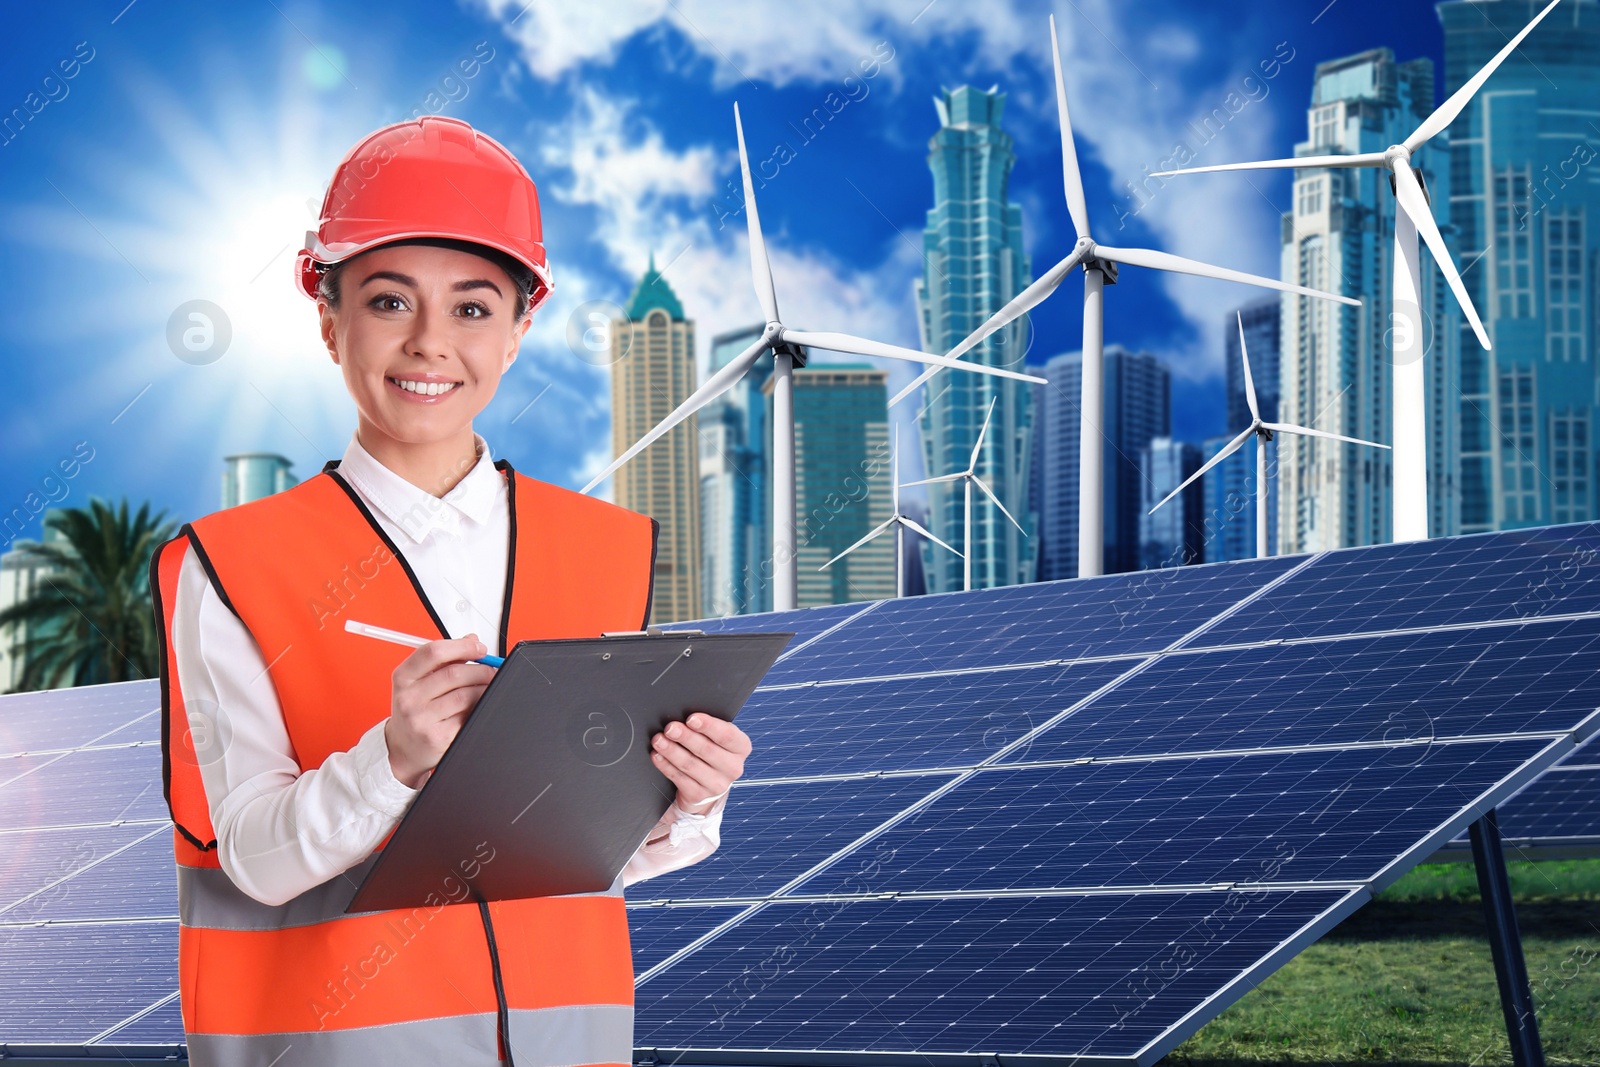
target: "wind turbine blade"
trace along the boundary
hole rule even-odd
[[[964,554],[945,543],[912,519],[905,516],[899,516],[898,521],[930,540],[958,556],[964,558]]]
[[[1403,163],[1394,169],[1396,195],[1400,208],[1406,212],[1432,253],[1438,268],[1445,278],[1483,348],[1488,351],[1491,346],[1489,338],[1447,248],[1433,217],[1425,195],[1409,165]]]
[[[1084,250],[1075,250],[1025,289],[993,315],[981,326],[946,354],[946,358],[958,359],[987,337],[1033,308],[1051,294],[1084,256]],[[894,406],[938,372],[938,368],[928,368],[889,401],[889,407]]]
[[[974,475],[973,480],[978,487],[999,509],[1024,536],[1028,536],[1024,529],[982,479]]]
[[[1152,514],[1194,482],[1198,480],[1214,466],[1237,451],[1255,430],[1251,427],[1243,431],[1194,473],[1154,506],[1148,514]]]
[[[750,251],[752,277],[757,296],[768,322],[780,321],[769,260],[761,229],[738,105],[734,106]]]
[[[1248,406],[1254,420],[1260,421],[1260,416],[1249,363],[1242,323],[1242,312],[1235,312],[1238,318],[1239,336],[1243,366],[1245,391]]]
[[[895,520],[892,516],[855,543],[841,552],[817,569],[824,570],[842,558],[868,542],[891,527]]]
[[[1472,78],[1465,83],[1446,101],[1431,114],[1402,144],[1413,153],[1424,143],[1448,126],[1463,111],[1470,100],[1489,77],[1561,0],[1553,0],[1515,36]]]
[[[1391,447],[1387,445],[1337,434],[1312,428],[1296,426],[1287,424],[1263,423],[1264,427],[1274,432],[1280,432],[1331,439],[1349,443],[1353,443],[1387,449]]]
[[[687,418],[697,410],[727,390],[741,378],[756,361],[768,344],[764,335],[709,378],[671,413],[613,461],[580,491],[586,495],[627,462]]]
[[[991,397],[991,403],[988,408],[985,419],[976,440],[969,464],[968,473],[975,472],[976,466],[981,450],[982,444],[992,417],[993,409],[999,396]]]
[[[1387,160],[1383,153],[1362,153],[1299,157],[1288,159],[1214,165],[1157,172],[1152,172],[1151,176],[1169,176],[1184,174],[1273,169],[1351,168],[1369,166],[1386,166]]]
[[[956,481],[966,477],[966,473],[956,473],[937,477],[930,478],[904,483],[902,483],[902,487],[931,484]]]
[[[832,351],[861,355],[885,357],[919,362],[1036,383],[1044,383],[1046,379],[1036,376],[1001,368],[949,359],[945,357],[834,332],[789,330],[785,328],[782,339],[796,343]]]
[[[1049,20],[1055,79],[1056,98],[1062,146],[1064,186],[1068,210],[1079,238],[1090,235],[1085,193],[1077,158],[1066,96],[1055,21],[1052,13]]]
[[[1338,294],[1307,288],[1252,274],[1214,266],[1163,252],[1141,249],[1117,249],[1098,244],[1095,251],[1099,256],[1119,263],[1242,283],[1313,297],[1337,301],[1352,306],[1360,306],[1360,300]]]

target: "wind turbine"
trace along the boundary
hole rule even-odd
[[[743,184],[753,283],[767,321],[762,334],[751,345],[705,381],[671,413],[613,461],[580,492],[589,493],[625,463],[742,378],[767,348],[773,349],[773,508],[774,610],[789,610],[795,607],[796,578],[794,472],[794,423],[792,393],[792,368],[804,359],[800,346],[867,356],[889,357],[1037,383],[1047,380],[1038,376],[966,362],[835,332],[793,330],[780,320],[772,275],[760,223],[737,103],[734,112]]]
[[[1560,0],[1551,0],[1502,50],[1426,119],[1408,138],[1380,153],[1310,156],[1284,160],[1218,165],[1159,172],[1152,176],[1254,169],[1341,168],[1386,168],[1397,202],[1391,315],[1393,319],[1393,533],[1396,543],[1428,538],[1426,417],[1418,237],[1420,233],[1484,350],[1491,349],[1491,342],[1436,225],[1419,170],[1410,166],[1411,155],[1456,119],[1483,84]]]
[[[1116,282],[1118,265],[1137,266],[1247,284],[1359,306],[1360,300],[1203,263],[1156,250],[1115,248],[1097,243],[1091,236],[1084,188],[1078,165],[1065,91],[1054,17],[1049,16],[1067,207],[1078,238],[1072,252],[1030,285],[946,355],[958,359],[991,334],[1030,310],[1053,292],[1073,268],[1081,265],[1084,272],[1084,300],[1080,420],[1078,532],[1078,573],[1081,578],[1103,573],[1103,386],[1104,284]],[[892,398],[891,407],[931,377],[937,368],[930,368]]]
[[[1152,514],[1219,463],[1242,447],[1246,439],[1252,435],[1256,436],[1256,558],[1265,558],[1268,554],[1268,490],[1265,445],[1275,432],[1317,437],[1381,448],[1389,446],[1306,427],[1277,423],[1264,422],[1261,417],[1253,384],[1240,313],[1239,318],[1240,347],[1243,364],[1246,400],[1252,417],[1252,423],[1205,464],[1153,507],[1148,514]]]
[[[892,512],[890,518],[817,569],[824,570],[842,558],[873,539],[893,525],[896,529],[896,551],[895,556],[896,598],[904,597],[904,535],[907,527],[959,556],[966,557],[938,538],[911,518],[901,513],[899,503],[898,462],[898,426],[896,424],[894,446],[891,457]]]
[[[959,481],[965,481],[964,557],[964,590],[971,590],[972,530],[972,491],[974,484],[987,496],[1026,538],[1027,533],[988,486],[976,472],[977,462],[994,407],[999,398],[993,397],[972,453],[968,468],[961,472],[905,483],[909,486]]]

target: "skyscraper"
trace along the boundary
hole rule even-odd
[[[1553,11],[1479,91],[1449,130],[1452,174],[1448,215],[1457,235],[1464,282],[1492,340],[1493,351],[1483,351],[1463,321],[1448,340],[1460,353],[1461,531],[1467,532],[1586,520],[1600,515],[1595,464],[1597,405],[1596,265],[1600,247],[1600,6],[1590,0],[1572,0]],[[1452,93],[1524,26],[1537,9],[1525,2],[1439,3],[1445,38],[1445,90]]]
[[[1240,356],[1239,325],[1242,318],[1253,383],[1263,420],[1279,420],[1281,298],[1276,295],[1250,302],[1225,317],[1223,327],[1227,404],[1227,432],[1218,442],[1205,442],[1202,463],[1252,423],[1244,386],[1243,363]],[[1257,551],[1255,542],[1256,476],[1255,444],[1249,443],[1205,476],[1205,558],[1207,562],[1253,558]],[[1277,540],[1275,450],[1285,446],[1281,437],[1268,446],[1269,469],[1268,542],[1270,550]]]
[[[615,323],[612,332],[612,433],[614,454],[620,454],[681,404],[696,387],[693,327],[672,289],[656,270],[653,259],[631,297],[624,319]],[[700,518],[697,421],[692,415],[614,473],[614,501],[622,506],[652,516],[660,523],[651,621],[658,623],[700,618]]]
[[[934,97],[941,128],[931,139],[928,160],[934,183],[934,206],[928,213],[923,238],[924,273],[916,286],[922,349],[946,353],[1030,283],[1032,273],[1023,247],[1020,207],[1008,201],[1008,177],[1015,161],[1011,138],[999,126],[1005,96],[995,88],[986,92],[964,85]],[[992,397],[999,397],[976,471],[1031,534],[1034,525],[1027,513],[1028,466],[1031,458],[1032,392],[1025,383],[985,375],[945,371],[928,380],[920,423],[926,471],[931,476],[965,470]],[[964,545],[964,491],[958,483],[929,486],[930,528],[937,537],[971,554],[973,587],[1008,585],[1027,580],[1034,567],[1034,546],[994,508],[976,509],[972,521],[973,545]],[[1026,323],[1021,320],[989,337],[965,358],[984,364],[1022,369]],[[923,548],[929,592],[960,590],[963,584],[963,560],[931,545]]]
[[[1247,442],[1239,452],[1211,469],[1201,480],[1203,491],[1202,537],[1204,561],[1208,563],[1252,558],[1256,556],[1255,523],[1255,444]],[[1207,439],[1201,444],[1202,462],[1216,454],[1236,436],[1236,431]],[[1274,486],[1273,469],[1274,453],[1269,452],[1269,487]],[[1279,435],[1273,445],[1282,444],[1286,439]],[[1269,509],[1269,525],[1275,525],[1272,521],[1274,512]]]
[[[1164,436],[1153,438],[1141,452],[1140,551],[1140,569],[1154,569],[1204,562],[1204,488],[1198,481],[1152,514],[1151,510],[1197,470],[1202,462],[1199,449],[1193,444]]]
[[[1296,170],[1292,211],[1282,216],[1282,279],[1362,299],[1360,308],[1286,294],[1282,299],[1279,415],[1282,421],[1384,443],[1392,441],[1392,366],[1388,357],[1396,201],[1386,172],[1378,167]],[[1279,514],[1278,552],[1292,553],[1385,542],[1392,537],[1391,452],[1312,437],[1282,448],[1278,458]],[[1433,64],[1425,58],[1398,64],[1390,49],[1382,48],[1317,65],[1306,140],[1296,146],[1296,156],[1380,152],[1406,138],[1433,109]],[[1426,344],[1430,528],[1436,536],[1455,532],[1457,524],[1455,456],[1456,312],[1429,254],[1422,255],[1423,317],[1433,336]],[[1435,205],[1447,203],[1451,175],[1438,138],[1411,156]]]
[[[858,364],[812,364],[794,369],[793,386],[796,446],[797,607],[882,599],[895,596],[896,538],[890,533],[882,534],[824,570],[823,565],[889,518],[892,509],[887,380],[885,371]],[[763,392],[771,403],[771,378]]]
[[[771,432],[766,403],[760,390],[773,369],[770,348],[736,385],[699,411],[702,569],[702,611],[707,618],[772,610],[770,468]],[[714,336],[711,343],[711,372],[718,371],[762,334],[763,324]]]
[[[1170,371],[1150,353],[1132,353],[1119,345],[1106,345],[1104,369],[1104,572],[1134,571],[1140,567],[1140,519],[1144,476],[1140,466],[1141,453],[1154,438],[1170,435]],[[1073,352],[1051,358],[1040,371],[1050,384],[1035,386],[1039,419],[1034,461],[1041,465],[1036,485],[1040,548],[1038,580],[1077,577],[1078,460],[1080,415],[1081,353]]]
[[[282,491],[296,484],[297,480],[290,472],[291,462],[283,456],[273,453],[254,452],[230,455],[224,458],[225,466],[221,476],[221,509],[229,508]]]

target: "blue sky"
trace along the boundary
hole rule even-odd
[[[1095,236],[1106,243],[1154,247],[1275,277],[1279,212],[1288,205],[1288,177],[1228,176],[1171,183],[1137,210],[1125,183],[1165,160],[1189,123],[1234,97],[1245,102],[1197,162],[1287,155],[1301,137],[1315,63],[1380,45],[1442,65],[1442,37],[1432,4],[1410,0],[996,3],[989,0],[875,0],[857,5],[720,0],[349,5],[256,0],[234,5],[120,0],[18,9],[0,43],[0,113],[32,104],[38,114],[0,139],[0,259],[14,304],[0,325],[14,378],[4,397],[0,508],[127,497],[186,521],[217,508],[222,455],[240,451],[280,451],[304,478],[344,451],[356,413],[317,337],[313,305],[291,288],[291,262],[338,158],[367,131],[422,110],[460,116],[508,145],[539,182],[556,288],[477,429],[524,473],[576,488],[610,457],[607,374],[578,358],[566,344],[567,318],[585,301],[624,302],[652,249],[696,324],[702,356],[712,334],[757,319],[741,216],[727,214],[737,169],[731,105],[739,101],[754,162],[792,148],[758,195],[782,305],[790,325],[847,331],[917,347],[912,287],[931,182],[924,155],[937,121],[930,99],[940,86],[997,84],[1008,93],[1004,124],[1018,144],[1012,181],[1036,275],[1066,253],[1074,240],[1063,202],[1045,16],[1057,15]],[[1226,313],[1259,291],[1217,283],[1171,280],[1129,270],[1108,294],[1107,341],[1155,351],[1175,367],[1175,430],[1194,440],[1222,429],[1221,341]],[[200,366],[176,358],[167,342],[169,317],[188,300],[209,300],[225,310],[233,336],[222,358]],[[1072,279],[1035,314],[1030,363],[1079,346],[1078,280]],[[833,91],[849,102],[809,141],[793,128]],[[73,453],[94,458],[57,477]],[[914,373],[892,366],[894,388]]]

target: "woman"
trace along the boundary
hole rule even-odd
[[[550,284],[534,183],[505,148],[458,120],[428,116],[371,133],[340,163],[296,269],[298,286],[318,304],[322,337],[360,414],[344,456],[289,490],[195,520],[154,554],[151,579],[161,625],[164,769],[179,868],[181,1001],[190,1059],[197,1064],[368,1064],[380,1062],[630,1064],[633,975],[622,889],[627,883],[698,861],[717,847],[724,799],[751,746],[736,726],[700,713],[652,738],[654,764],[677,786],[677,799],[607,891],[475,905],[451,871],[419,909],[345,915],[357,884],[492,677],[494,669],[471,660],[527,640],[641,629],[648,618],[657,528],[653,519],[524,476],[490,453],[471,421],[490,402]],[[411,651],[345,632],[348,618],[437,639]],[[494,859],[493,840],[462,845],[461,876]]]

